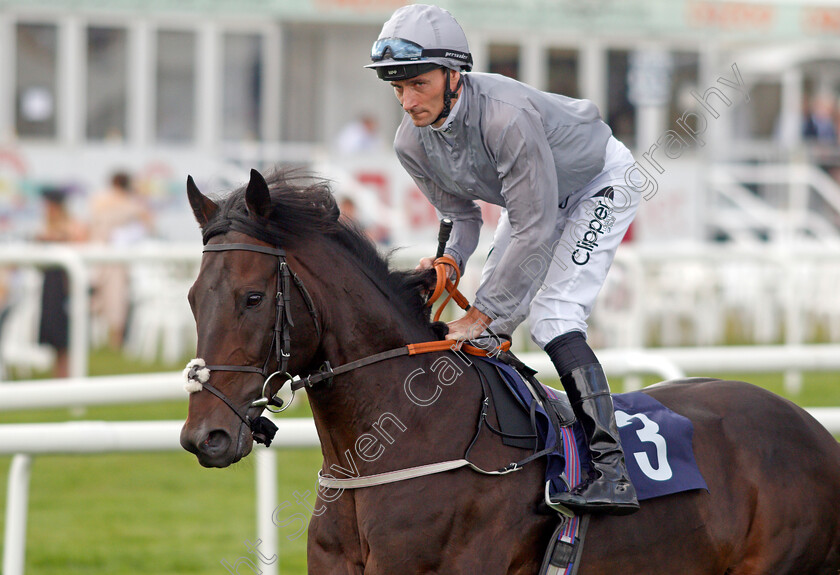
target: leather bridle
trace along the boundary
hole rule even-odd
[[[194,385],[195,392],[205,389],[223,401],[252,431],[255,441],[269,445],[277,428],[271,421],[263,416],[253,420],[247,414],[247,410],[254,407],[263,407],[275,413],[282,411],[290,405],[291,401],[285,403],[271,392],[271,381],[276,377],[284,378],[278,390],[294,379],[287,371],[290,358],[290,327],[294,327],[291,311],[291,285],[293,281],[302,296],[314,323],[318,338],[321,338],[321,328],[317,312],[311,297],[299,277],[291,271],[286,260],[285,251],[279,248],[243,243],[231,243],[227,244],[211,244],[204,247],[203,252],[248,251],[277,257],[275,308],[275,316],[272,340],[265,360],[262,367],[250,365],[227,365],[221,364],[205,365],[203,360],[191,360],[185,373],[189,385]],[[251,402],[244,414],[219,390],[208,382],[210,373],[214,371],[256,373],[264,378],[259,398]],[[277,369],[271,370],[272,361]]]

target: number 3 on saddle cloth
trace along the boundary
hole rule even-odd
[[[514,358],[513,364],[528,375],[528,384],[516,369],[497,359],[476,357],[476,366],[486,377],[503,436],[503,444],[538,451],[555,444],[558,448],[546,456],[546,498],[578,485],[589,470],[590,455],[582,431],[573,419],[572,411],[565,393],[542,385],[549,403],[557,412],[560,425],[553,425],[548,415],[535,399],[528,386],[540,385],[528,372],[529,368]],[[616,420],[628,470],[640,501],[689,490],[708,489],[695,461],[692,446],[693,425],[690,420],[672,411],[656,400],[641,392],[612,394],[616,415]],[[584,528],[579,517],[571,517],[555,530],[556,539],[564,545],[554,545],[554,561],[549,565],[552,553],[549,548],[541,573],[571,574],[577,571],[576,559],[580,556]],[[502,377],[492,377],[494,371]],[[563,555],[558,562],[558,550]]]
[[[636,489],[639,501],[694,489],[708,489],[697,466],[692,449],[693,426],[690,420],[672,411],[656,400],[641,392],[612,394],[616,415],[616,419],[630,477]],[[535,401],[522,377],[513,367],[492,358],[474,358],[490,363],[496,367],[511,395],[502,398],[499,386],[490,385],[502,431],[512,430],[513,438],[503,438],[504,443],[518,447],[542,449],[556,443],[556,432],[543,408],[535,405],[537,436],[535,445],[530,412]],[[571,428],[580,457],[583,474],[577,478],[565,477],[565,458],[561,440],[560,449],[548,456],[546,481],[550,481],[550,494],[555,494],[575,486],[589,469],[589,454],[582,432],[576,423]],[[572,413],[564,392],[542,385],[551,402],[559,405],[563,413]]]

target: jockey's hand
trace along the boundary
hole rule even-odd
[[[484,331],[491,323],[491,318],[474,307],[470,307],[465,316],[457,320],[448,323],[449,332],[446,338],[461,341],[474,339],[481,335]]]
[[[431,269],[433,268],[434,258],[428,257],[424,257],[420,259],[418,264],[415,269],[417,271],[421,271]]]
[[[433,269],[434,265],[435,258],[428,257],[420,258],[418,265],[416,266],[415,271],[422,271],[426,270]],[[455,268],[448,264],[444,264],[448,271],[448,278],[454,282],[456,275]]]

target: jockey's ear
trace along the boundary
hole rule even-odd
[[[187,183],[187,192],[189,201],[195,217],[200,227],[204,227],[216,213],[218,209],[218,205],[200,192],[191,176],[188,176]]]
[[[265,219],[269,218],[271,211],[271,200],[268,186],[262,175],[257,170],[252,169],[250,173],[250,180],[246,190],[246,203],[249,215],[253,218],[258,219],[262,218]]]

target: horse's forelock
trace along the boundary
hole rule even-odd
[[[328,182],[296,170],[277,170],[266,178],[272,205],[269,218],[253,217],[249,214],[246,201],[247,186],[240,187],[218,202],[219,208],[215,215],[202,229],[204,243],[214,236],[233,231],[238,231],[276,245],[291,246],[314,233],[329,234],[337,232],[339,211]]]

